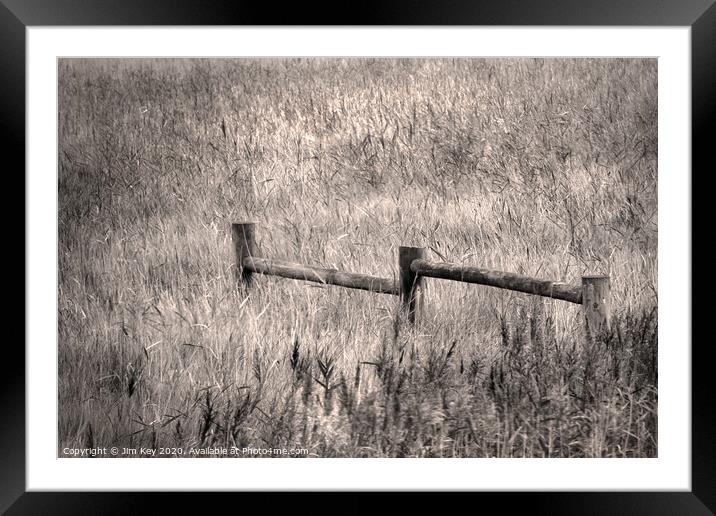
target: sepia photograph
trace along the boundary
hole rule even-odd
[[[57,58],[57,240],[57,458],[658,458],[658,60],[654,58],[256,58]]]

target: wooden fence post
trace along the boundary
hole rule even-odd
[[[236,261],[236,275],[239,285],[247,287],[251,285],[251,271],[245,268],[243,264],[245,257],[256,257],[255,228],[255,223],[250,222],[246,223],[232,223],[232,239],[234,244]]]
[[[601,332],[609,329],[611,313],[610,288],[610,280],[609,276],[582,276],[582,300],[583,310],[587,335],[593,337],[597,335]]]
[[[414,324],[422,309],[422,302],[424,278],[413,272],[410,267],[412,262],[417,259],[423,259],[426,254],[426,248],[399,246],[399,293],[402,308],[407,312],[408,321],[412,324]]]

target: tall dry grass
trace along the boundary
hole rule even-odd
[[[61,60],[59,64],[59,446],[235,446],[306,447],[312,456],[643,457],[657,454],[657,61],[624,59],[386,60],[285,59],[281,60]],[[596,346],[584,346],[579,306],[485,287],[429,279],[425,314],[418,328],[395,331],[396,297],[260,276],[246,298],[235,288],[229,223],[244,220],[258,222],[258,245],[265,256],[383,276],[396,275],[398,245],[428,246],[436,258],[570,282],[589,272],[611,275],[615,322]]]

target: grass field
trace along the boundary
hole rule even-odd
[[[311,457],[654,457],[657,450],[657,60],[604,59],[532,60],[329,60],[289,60],[61,60],[59,64],[59,394],[59,450],[68,446],[305,448]],[[397,297],[258,275],[247,297],[236,286],[230,224],[255,220],[259,247],[263,256],[395,278],[398,245],[428,246],[432,258],[574,283],[584,274],[610,274],[614,314],[612,329],[591,346],[584,341],[580,306],[487,287],[429,279],[424,316],[415,329],[399,325]]]

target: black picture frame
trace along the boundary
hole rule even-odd
[[[0,118],[2,155],[14,157],[17,168],[25,169],[25,30],[28,26],[145,25],[508,25],[595,26],[690,26],[692,31],[691,63],[692,85],[692,220],[704,220],[693,211],[697,206],[707,210],[708,202],[698,203],[699,190],[693,188],[693,179],[711,173],[710,161],[716,105],[716,5],[713,0],[608,0],[595,1],[535,0],[524,2],[514,0],[430,2],[388,1],[361,3],[344,16],[334,8],[296,2],[283,6],[266,2],[185,0],[181,2],[166,0],[83,1],[79,0],[0,0],[0,63],[2,91]],[[518,509],[555,514],[715,514],[716,510],[716,432],[712,421],[716,402],[711,382],[710,339],[697,339],[694,334],[693,341],[673,344],[692,347],[692,490],[688,492],[481,493],[476,496],[498,503],[502,511]],[[156,494],[25,492],[25,352],[9,329],[3,354],[0,425],[0,509],[10,514],[123,513],[150,511]],[[179,513],[188,512],[197,500],[185,493],[174,493],[159,500],[164,513],[180,507]],[[705,321],[709,303],[692,302],[692,320]],[[362,501],[347,505],[366,510],[373,504]],[[413,495],[408,503],[422,505],[422,496]],[[698,257],[692,250],[692,268],[698,268]],[[218,503],[214,493],[210,505]]]

